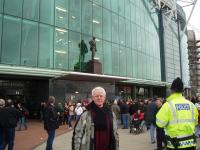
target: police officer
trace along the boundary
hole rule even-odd
[[[195,128],[197,124],[198,118],[198,113],[196,108],[193,103],[187,100],[182,96],[183,88],[183,83],[181,79],[180,78],[176,78],[173,82],[171,86],[171,88],[172,94],[168,97],[166,102],[159,111],[156,116],[156,123],[158,127],[165,128],[166,133],[167,147],[168,150],[175,150],[179,149],[184,150],[195,150],[196,148],[196,143],[194,134]]]

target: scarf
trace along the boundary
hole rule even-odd
[[[101,108],[97,106],[94,102],[91,102],[89,106],[89,109],[91,109],[93,121],[94,121],[95,127],[98,130],[106,130],[107,128],[107,120],[105,120],[111,116],[108,116],[112,113],[111,112],[109,108],[105,106],[104,106]]]

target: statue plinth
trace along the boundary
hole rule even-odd
[[[99,61],[94,59],[95,60],[90,60],[88,63],[88,73],[102,74],[102,65]]]

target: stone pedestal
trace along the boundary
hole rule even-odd
[[[88,73],[101,74],[102,74],[102,65],[99,61],[94,59],[95,60],[90,60],[88,63]]]

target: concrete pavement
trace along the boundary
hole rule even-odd
[[[134,135],[129,133],[129,129],[120,129],[118,130],[120,142],[120,150],[154,150],[155,147],[156,149],[156,144],[150,144],[150,139],[149,132],[146,132],[138,135]],[[72,135],[72,131],[69,132],[64,134],[56,137],[54,141],[54,147],[53,145],[54,150],[71,150],[71,143]],[[36,150],[44,150],[46,145],[46,143],[44,143],[33,149]]]

